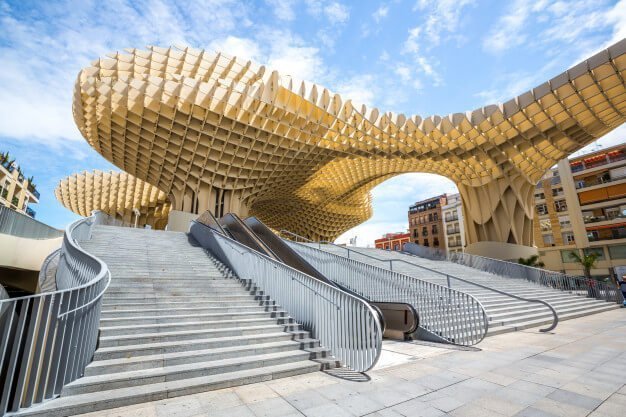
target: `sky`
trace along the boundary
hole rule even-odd
[[[183,45],[219,51],[262,64],[298,79],[312,81],[359,103],[398,113],[425,116],[466,111],[507,100],[527,91],[626,36],[626,1],[599,0],[540,1],[414,0],[401,1],[277,0],[253,1],[228,0],[186,1],[139,0],[79,1],[0,1],[0,149],[16,157],[27,177],[33,174],[42,198],[34,207],[38,220],[61,228],[77,217],[57,203],[53,190],[61,179],[73,173],[91,169],[118,170],[85,143],[72,118],[72,89],[79,70],[108,53],[133,47]],[[445,192],[457,192],[453,182],[432,174],[411,173],[395,177],[373,189],[374,217],[339,237],[339,243],[357,235],[357,244],[367,246],[384,233],[407,230],[407,208],[416,201]],[[625,141],[626,129],[624,125],[591,145],[605,147]]]

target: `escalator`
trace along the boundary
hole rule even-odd
[[[252,249],[304,273],[327,284],[341,289],[367,302],[378,312],[381,320],[381,327],[384,331],[385,337],[400,339],[406,339],[417,330],[419,319],[417,312],[409,303],[377,302],[368,299],[330,280],[318,271],[259,220],[254,217],[250,217],[243,221],[235,214],[229,213],[217,221],[208,210],[195,221],[204,225],[219,233],[229,236]]]

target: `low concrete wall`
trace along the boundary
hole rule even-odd
[[[44,259],[53,251],[61,247],[63,237],[51,239],[32,239],[14,236],[6,234],[0,234],[0,266],[4,267],[35,271],[39,271]]]
[[[492,242],[478,242],[467,246],[465,250],[466,253],[502,260],[512,260],[516,262],[520,258],[527,258],[533,255],[537,255],[538,251],[536,247],[532,247],[514,244],[499,242]]]
[[[176,210],[172,210],[169,214],[168,219],[167,230],[170,231],[189,232],[190,222],[198,218],[197,214],[190,213]]]

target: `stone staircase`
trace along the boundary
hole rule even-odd
[[[620,307],[619,305],[549,288],[518,279],[502,277],[452,262],[432,260],[398,252],[369,248],[353,248],[359,252],[380,259],[401,259],[414,264],[523,297],[543,300],[552,305],[561,320],[565,320],[602,312]],[[484,307],[489,319],[488,336],[544,325],[552,323],[552,313],[542,304],[523,301],[469,284],[451,278],[452,288],[466,292],[475,297]],[[443,275],[401,262],[393,262],[392,270],[420,279],[447,286],[447,278]],[[350,258],[386,269],[390,268],[389,261],[377,261],[350,250]],[[338,255],[346,257],[348,252],[343,248],[327,244],[321,246],[322,250]],[[318,244],[306,244],[316,248]]]
[[[248,283],[233,277],[225,267],[193,242],[192,238],[183,233],[104,226],[95,226],[91,240],[80,243],[83,248],[101,259],[108,265],[112,275],[111,284],[104,296],[101,315],[99,346],[83,377],[65,386],[60,398],[23,410],[20,415],[66,416],[279,378],[318,370],[339,365],[325,348],[268,297]]]

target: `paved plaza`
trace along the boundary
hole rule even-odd
[[[626,416],[626,310],[621,309],[560,323],[554,332],[544,335],[534,329],[487,338],[475,348],[442,347],[424,342],[385,342],[385,350],[376,368],[365,375],[343,370],[315,373],[147,403],[87,414],[91,417],[134,416],[139,417],[194,416],[314,416],[329,417],[352,416],[569,416]]]

